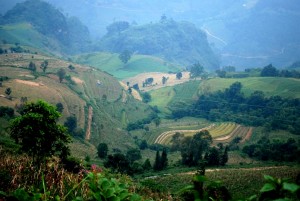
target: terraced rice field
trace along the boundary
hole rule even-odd
[[[252,133],[252,127],[243,127],[245,126],[238,125],[230,134],[225,136],[219,137],[214,139],[214,141],[218,142],[222,142],[224,143],[229,142],[233,139],[237,137],[239,137],[243,140],[241,141],[244,142],[250,138]]]
[[[180,133],[185,135],[186,136],[192,136],[198,132],[205,130],[208,130],[211,135],[212,136],[215,143],[221,142],[226,143],[230,142],[232,140],[237,137],[241,137],[242,141],[240,142],[244,142],[249,139],[250,139],[252,132],[253,128],[251,127],[247,127],[234,123],[222,123],[217,125],[213,124],[207,127],[201,129],[195,130],[173,130],[164,132],[157,137],[154,143],[162,144],[167,145],[171,143],[172,136],[176,133]]]
[[[215,138],[222,136],[226,136],[233,132],[234,129],[239,126],[240,125],[238,125],[234,123],[221,123],[220,125],[213,127],[212,128],[208,130],[212,137]]]

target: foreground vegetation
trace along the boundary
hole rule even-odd
[[[128,151],[126,155],[128,161],[119,153],[108,156],[104,165],[110,169],[103,168],[91,163],[86,159],[84,163],[69,157],[67,129],[56,123],[59,114],[54,107],[42,101],[34,103],[26,103],[21,109],[20,116],[11,122],[10,133],[17,145],[12,142],[7,143],[1,149],[0,170],[0,196],[6,200],[14,199],[19,200],[161,200],[208,200],[212,198],[218,200],[223,200],[238,199],[244,199],[254,194],[258,195],[252,198],[262,200],[270,198],[268,193],[280,191],[280,193],[272,194],[276,198],[289,197],[294,200],[300,187],[296,184],[299,172],[299,167],[278,167],[264,168],[207,170],[207,177],[203,177],[205,171],[204,160],[208,166],[220,165],[224,166],[228,159],[227,148],[218,148],[208,146],[213,141],[208,131],[202,131],[191,137],[172,138],[174,149],[179,148],[176,144],[183,144],[180,149],[183,165],[195,166],[194,170],[199,169],[196,177],[192,178],[193,173],[176,173],[171,175],[146,178],[139,176],[134,180],[123,173],[139,173],[135,168],[135,160],[140,157],[135,150]],[[162,170],[169,174],[166,148],[158,160],[156,157],[152,172],[149,168],[145,173],[155,173]],[[267,184],[258,192],[263,183],[259,183],[257,178],[267,173],[277,177],[288,177],[292,180],[277,180],[266,175]],[[248,177],[248,170],[254,182],[258,182],[253,190],[253,184],[248,188],[249,180],[242,185],[241,182]],[[219,171],[223,177],[224,185],[215,181],[221,179],[217,176]],[[33,137],[30,131],[35,128],[39,128]],[[242,192],[237,187],[249,189]],[[233,182],[237,175],[239,182]],[[195,185],[189,187],[191,181]],[[50,147],[46,144],[56,145]],[[6,113],[11,113],[4,108]],[[31,135],[35,140],[30,140]],[[34,122],[35,127],[30,126]],[[216,156],[216,152],[222,155]],[[158,165],[163,165],[160,169]],[[100,148],[98,152],[104,149]],[[220,160],[216,161],[219,156]]]
[[[38,169],[32,165],[30,156],[13,156],[1,151],[0,174],[1,178],[0,185],[0,198],[7,200],[15,199],[16,200],[179,200],[197,200],[194,195],[198,196],[202,192],[202,200],[209,200],[208,196],[216,196],[215,200],[234,200],[245,200],[252,197],[252,200],[264,200],[288,197],[292,200],[299,199],[295,193],[298,192],[300,187],[296,184],[299,173],[299,168],[286,166],[272,167],[210,170],[206,170],[205,177],[194,177],[196,172],[184,173],[134,180],[126,175],[114,174],[110,173],[107,169],[93,165],[74,169],[69,166],[64,167],[60,164],[58,159],[53,158],[47,162]],[[268,180],[263,180],[263,175],[270,175],[275,178],[291,178],[287,180],[277,180],[270,177],[264,177]],[[273,192],[265,198],[261,198],[265,192]],[[201,183],[204,183],[204,191],[201,190]]]

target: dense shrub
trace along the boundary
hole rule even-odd
[[[0,106],[0,117],[6,117],[10,118],[14,117],[14,109],[9,107],[4,106]]]

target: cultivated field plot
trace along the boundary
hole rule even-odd
[[[154,143],[169,145],[171,142],[172,136],[176,133],[180,133],[185,135],[183,136],[192,136],[196,134],[196,133],[207,129],[213,138],[214,143],[218,143],[220,142],[227,143],[234,139],[234,138],[239,137],[242,139],[241,142],[245,142],[246,140],[250,139],[252,132],[253,128],[252,127],[248,127],[242,126],[238,124],[232,123],[222,123],[218,124],[212,124],[206,127],[196,130],[175,130],[167,131],[162,133],[155,139]]]

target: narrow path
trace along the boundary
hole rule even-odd
[[[253,127],[250,127],[250,128],[247,133],[245,137],[241,142],[242,143],[243,143],[251,138],[252,134]]]
[[[206,169],[205,172],[212,172],[223,171],[234,170],[232,171],[236,170],[251,171],[257,171],[273,169],[277,169],[286,167],[288,166],[268,166],[264,167],[259,167],[243,168],[231,168],[217,169],[219,168],[213,169]],[[189,175],[196,174],[197,171],[189,171],[191,172],[180,173],[178,174],[185,175]]]
[[[88,119],[87,128],[85,136],[85,140],[90,140],[91,132],[91,128],[93,113],[93,109],[90,105],[89,107],[88,112]]]

